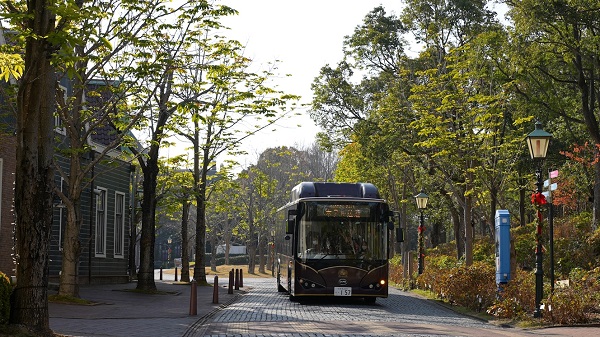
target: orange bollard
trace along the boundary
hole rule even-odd
[[[243,271],[244,270],[240,269],[240,276],[239,287],[243,287]]]
[[[219,303],[218,296],[218,276],[215,275],[214,279],[213,294],[213,299],[212,303],[214,304],[218,304]]]
[[[229,279],[228,294],[233,294],[233,288],[234,284],[233,277],[233,271],[232,269],[229,273]]]
[[[189,315],[197,315],[197,283],[195,279],[193,279],[191,283],[190,302],[190,304]]]
[[[235,269],[235,290],[239,290],[239,270],[237,269]]]

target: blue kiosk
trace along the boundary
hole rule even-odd
[[[495,229],[496,263],[496,283],[500,291],[501,284],[505,284],[511,279],[510,270],[510,213],[506,210],[497,210],[495,217]]]

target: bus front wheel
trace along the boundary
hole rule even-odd
[[[286,292],[287,290],[281,284],[281,269],[279,263],[277,265],[277,286],[278,292]]]
[[[372,304],[376,303],[376,301],[377,297],[364,297],[364,302],[368,304]]]

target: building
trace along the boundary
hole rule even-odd
[[[119,148],[109,151],[105,157],[92,167],[86,178],[85,187],[81,196],[82,225],[80,233],[81,253],[78,264],[79,284],[128,282],[136,271],[135,259],[130,259],[130,252],[134,251],[135,232],[132,228],[132,213],[134,202],[132,191],[133,181],[135,174],[134,166],[123,156],[124,149]],[[11,95],[8,84],[2,83],[0,87],[0,182],[0,271],[10,276],[14,276],[15,268],[13,257],[14,235],[14,218],[13,205],[16,160],[15,105],[10,103]],[[63,237],[66,219],[66,209],[57,195],[54,199],[54,219],[50,241],[49,282],[58,282],[61,270]],[[108,125],[97,129],[88,142],[90,149],[83,157],[83,165],[91,163],[107,146],[115,137],[114,131]],[[102,90],[106,83],[99,81],[91,81],[87,86],[88,91],[102,92],[101,96],[87,97],[86,104],[91,105],[101,104],[107,98],[108,90]],[[56,149],[70,148],[59,118],[55,118]],[[55,160],[61,170],[69,174],[69,157],[57,150]],[[57,188],[66,190],[65,181],[56,169],[54,180]],[[67,96],[71,93],[72,87],[68,81],[64,79],[58,84]],[[4,43],[4,35],[0,28],[0,43]]]

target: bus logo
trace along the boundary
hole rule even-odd
[[[344,278],[348,276],[348,271],[345,269],[340,269],[338,272],[338,277],[340,278]]]
[[[340,285],[345,285],[347,284],[347,280],[345,279],[339,279],[339,281],[338,281]]]

